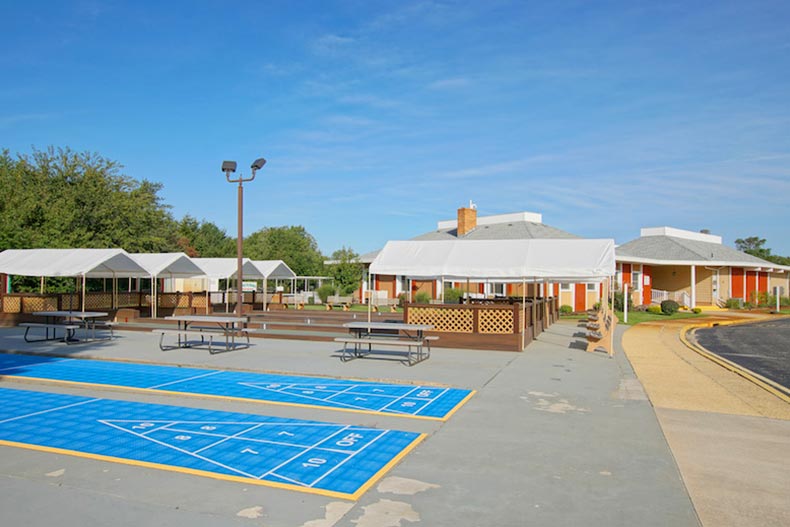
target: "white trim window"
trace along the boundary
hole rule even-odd
[[[642,291],[642,271],[632,271],[631,280],[631,291]]]
[[[567,292],[573,291],[572,290],[572,284],[570,283],[561,283],[560,286],[560,291]]]

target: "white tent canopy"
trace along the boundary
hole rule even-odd
[[[192,260],[197,266],[201,268],[205,276],[212,279],[228,279],[236,276],[238,263],[236,258],[193,258]],[[244,258],[242,264],[242,268],[243,278],[254,280],[264,279],[265,275],[260,271],[250,259]]]
[[[283,260],[253,260],[252,263],[267,279],[292,279],[297,276]]]
[[[197,265],[184,253],[133,253],[129,255],[143,268],[144,268],[148,276],[154,277],[181,278],[188,278],[202,276],[205,272]]]
[[[152,281],[152,288],[153,296],[151,314],[152,318],[156,318],[158,314],[158,285],[154,283],[156,279],[160,277],[173,278],[189,278],[203,275],[204,271],[199,267],[184,253],[135,253],[130,255],[137,263],[147,271]]]
[[[119,277],[144,277],[150,274],[142,267],[127,253],[122,249],[10,249],[0,253],[0,273],[21,276],[52,277],[96,277],[100,278]]]
[[[435,279],[483,279],[499,281],[543,280],[568,281],[600,281],[615,274],[614,240],[609,239],[528,239],[524,240],[453,240],[431,241],[389,241],[370,265],[370,273],[378,275],[400,275],[412,278]]]

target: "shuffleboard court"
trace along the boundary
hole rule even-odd
[[[329,423],[77,396],[0,388],[0,445],[18,447],[175,471],[247,483],[253,483],[355,500],[424,438],[423,434]]]
[[[257,401],[265,403],[317,407],[335,410],[382,414],[445,421],[473,395],[474,391],[447,387],[393,384],[373,382],[288,375],[191,368],[183,367],[11,354],[0,354],[0,376],[115,387],[131,389]]]

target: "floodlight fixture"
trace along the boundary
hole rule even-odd
[[[236,171],[237,165],[238,164],[234,161],[223,161],[222,166],[222,171],[227,173],[230,172],[232,173]]]

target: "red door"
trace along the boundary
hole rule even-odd
[[[740,267],[731,267],[731,281],[732,285],[731,298],[737,298],[746,299],[744,292],[744,269]]]
[[[643,286],[643,298],[642,303],[645,305],[650,305],[652,298],[652,270],[651,266],[644,265],[642,266],[643,272],[642,278]]]
[[[756,301],[757,285],[757,271],[746,271],[746,284],[745,299],[750,302]]]
[[[575,284],[575,292],[574,311],[578,312],[582,312],[587,309],[586,304],[586,284]]]
[[[768,272],[759,272],[758,285],[758,289],[760,293],[768,293]]]

